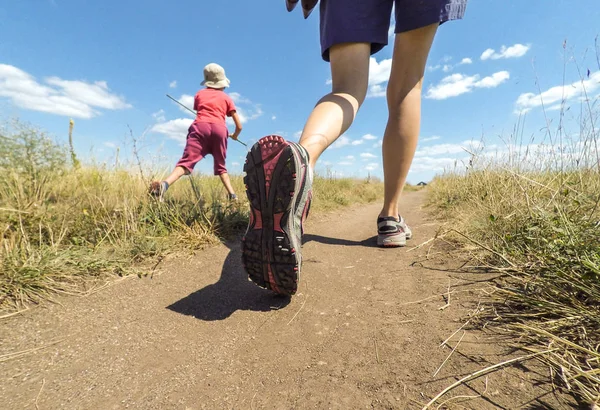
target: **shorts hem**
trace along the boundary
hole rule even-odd
[[[437,23],[441,25],[446,22],[454,20],[459,20],[463,18],[466,11],[467,4],[467,0],[460,1],[456,0],[450,4],[448,4],[440,11],[439,7],[433,8],[427,13],[422,12],[417,15],[404,15],[401,19],[397,19],[394,33],[397,34],[419,29]]]
[[[192,173],[194,168],[194,166],[191,166],[191,168],[188,164],[184,164],[178,163],[177,162],[176,167],[180,167],[184,169],[187,173],[188,175]]]
[[[360,32],[344,33],[343,35],[339,35],[328,42],[322,45],[321,52],[322,59],[327,62],[330,62],[329,50],[336,45],[352,43],[367,43],[371,44],[371,55],[373,55],[380,51],[386,46],[388,45],[388,40],[387,35],[384,37],[374,36],[372,32],[364,31],[366,32]]]

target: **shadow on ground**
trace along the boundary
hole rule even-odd
[[[239,241],[224,243],[231,249],[224,262],[219,281],[193,293],[167,307],[167,309],[205,321],[213,321],[224,320],[239,310],[247,310],[261,312],[281,309],[290,303],[291,298],[277,295],[270,291],[261,288],[250,282],[242,266]]]
[[[262,312],[281,309],[290,304],[291,298],[277,295],[267,290],[260,288],[249,281],[241,263],[241,253],[239,241],[224,243],[229,247],[230,251],[224,262],[219,281],[193,293],[167,307],[169,310],[205,321],[213,321],[224,320],[239,310],[248,310]],[[312,241],[328,245],[349,246],[358,246],[371,247],[376,246],[376,236],[360,241],[355,241],[308,234],[303,237],[303,243],[307,243]]]
[[[303,236],[303,242],[304,244],[312,241],[317,242],[322,244],[344,246],[354,246],[373,247],[377,247],[377,236],[365,239],[361,241],[356,241],[344,239],[327,237],[321,236],[319,235],[307,234]]]

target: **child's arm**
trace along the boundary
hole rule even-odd
[[[230,134],[230,138],[237,140],[240,133],[241,133],[242,129],[242,125],[239,116],[236,111],[231,114],[232,120],[233,120],[236,127],[236,128],[233,134]]]

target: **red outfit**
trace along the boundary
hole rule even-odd
[[[231,116],[237,110],[233,101],[224,91],[209,88],[198,91],[195,97],[194,108],[197,112],[197,117],[189,129],[184,152],[177,165],[184,168],[191,173],[196,164],[208,154],[212,154],[214,161],[214,174],[219,175],[227,172],[226,165],[226,155],[228,139],[228,130],[226,124],[226,116]]]
[[[237,110],[233,101],[224,91],[208,88],[198,91],[195,97],[194,108],[197,112],[196,122],[205,122],[210,123],[225,124],[225,116],[230,116]]]

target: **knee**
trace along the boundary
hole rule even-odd
[[[348,95],[355,99],[359,106],[361,106],[366,98],[368,86],[368,81],[341,81],[332,87],[332,93],[337,94]]]
[[[387,90],[387,96],[388,106],[390,110],[399,109],[402,104],[406,101],[417,104],[421,97],[422,91],[423,79],[423,75],[416,75],[396,81],[390,81]]]

